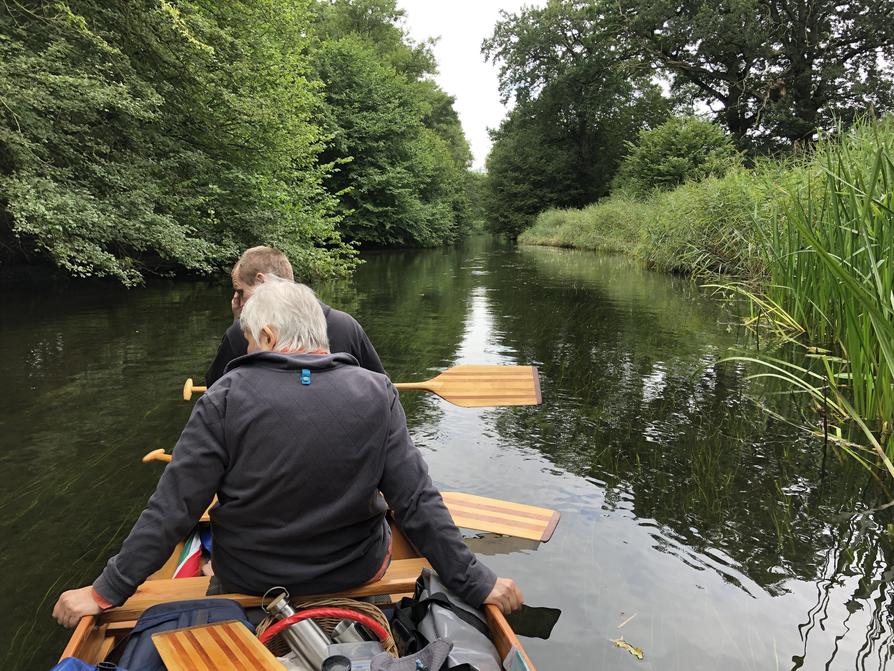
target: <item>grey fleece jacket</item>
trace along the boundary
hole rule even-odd
[[[350,354],[310,355],[259,352],[232,361],[226,374],[199,399],[156,489],[121,548],[93,584],[98,593],[113,604],[122,604],[148,576],[160,568],[217,494],[220,504],[211,511],[214,571],[224,585],[249,594],[261,594],[274,585],[285,585],[293,595],[341,591],[368,581],[384,562],[390,539],[381,492],[394,512],[398,525],[432,565],[449,589],[472,605],[480,605],[494,586],[496,575],[479,561],[464,543],[429,476],[425,462],[411,440],[397,392],[385,375],[364,370]],[[308,371],[310,384],[302,384],[302,370]]]

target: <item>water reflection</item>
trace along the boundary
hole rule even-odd
[[[622,259],[561,250],[508,248],[481,239],[454,249],[371,254],[352,280],[317,286],[324,300],[359,317],[394,380],[419,380],[459,362],[539,364],[544,402],[540,408],[460,409],[423,394],[402,395],[414,437],[424,452],[439,486],[558,508],[564,517],[551,543],[540,546],[484,535],[470,541],[496,571],[519,579],[531,604],[562,608],[563,614],[549,641],[524,642],[542,669],[882,669],[892,652],[892,515],[874,482],[831,450],[823,473],[824,449],[759,410],[749,399],[756,391],[742,365],[719,362],[741,341],[735,317],[703,297],[688,281],[649,273]],[[229,318],[226,285],[177,282],[130,292],[105,287],[11,297],[2,327],[4,402],[0,408],[0,479],[0,561],[4,567],[0,615],[0,666],[5,669],[48,668],[66,638],[49,621],[49,609],[59,589],[91,579],[139,512],[160,471],[137,461],[149,449],[172,446],[191,408],[176,397],[185,376],[200,376]],[[620,635],[646,653],[642,663],[610,642]],[[794,413],[786,396],[773,401],[779,413]]]

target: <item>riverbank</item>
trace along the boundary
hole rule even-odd
[[[720,177],[688,184],[639,200],[620,193],[581,210],[551,210],[540,214],[533,227],[519,237],[520,244],[561,246],[626,253],[659,271],[685,273],[705,282],[722,285],[749,298],[754,312],[750,323],[818,354],[815,368],[809,369],[766,358],[760,360],[766,374],[782,377],[815,401],[843,438],[843,446],[861,459],[860,446],[870,447],[878,456],[894,457],[894,442],[889,441],[894,420],[894,321],[894,266],[890,255],[894,245],[894,123],[890,118],[877,122],[858,124],[839,138],[822,140],[810,155],[781,161],[764,161],[751,169],[737,168]],[[828,435],[828,426],[824,424],[820,435]],[[894,476],[894,465],[884,464]]]
[[[777,214],[782,201],[787,197],[785,185],[795,186],[796,178],[810,171],[809,163],[784,162],[767,162],[752,169],[736,168],[721,178],[714,177],[698,182],[687,183],[673,190],[656,192],[644,200],[620,192],[582,209],[550,209],[540,214],[532,227],[519,236],[519,244],[565,247],[627,254],[641,260],[651,269],[700,277],[719,274],[757,282],[767,275],[766,263],[760,248],[760,230]]]

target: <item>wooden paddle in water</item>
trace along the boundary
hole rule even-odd
[[[538,405],[542,402],[538,368],[533,366],[485,365],[461,365],[450,369],[427,381],[412,383],[396,383],[394,386],[401,391],[419,390],[433,392],[448,402],[461,407],[484,407],[526,405]],[[194,385],[191,377],[183,385],[183,400],[191,400],[192,394],[206,391],[207,387]]]
[[[442,498],[455,523],[458,527],[516,537],[541,542],[549,541],[560,519],[560,513],[554,510],[459,492],[442,492]],[[160,448],[148,453],[141,459],[144,463],[155,461],[170,462],[173,456]],[[207,510],[201,521],[208,521]]]
[[[537,366],[461,365],[450,369],[427,381],[415,383],[397,383],[393,385],[400,391],[418,390],[431,391],[452,404],[463,407],[480,407],[526,405],[539,405],[542,401]]]

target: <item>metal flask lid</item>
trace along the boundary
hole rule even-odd
[[[289,593],[285,591],[283,591],[267,605],[263,606],[263,609],[271,615],[283,618],[287,617],[295,613],[295,611],[288,602]]]
[[[321,671],[351,671],[352,665],[349,658],[341,655],[336,655],[327,658],[322,664]]]

